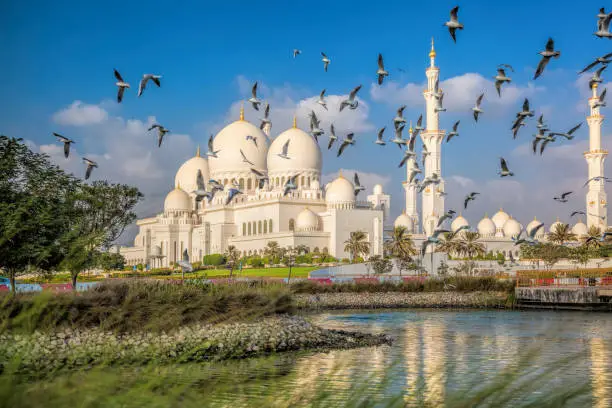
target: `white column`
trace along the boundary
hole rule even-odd
[[[589,127],[589,151],[585,152],[584,154],[588,167],[588,179],[600,176],[604,176],[604,164],[608,151],[601,148],[601,126],[604,120],[604,116],[600,114],[600,107],[594,105],[599,99],[596,83],[592,89],[593,94],[589,100],[590,114],[587,118],[587,122]],[[605,180],[599,181],[590,181],[586,197],[587,227],[596,226],[600,228],[602,232],[606,230],[607,226],[607,196],[605,190]]]
[[[406,180],[403,184],[405,191],[406,204],[405,213],[412,219],[413,223],[414,229],[413,233],[419,233],[419,217],[417,207],[417,196],[418,198],[417,186],[415,182],[409,183],[409,179],[411,171],[415,166],[416,159],[412,157],[407,160],[406,166],[407,172],[407,176]]]

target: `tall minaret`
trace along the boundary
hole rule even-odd
[[[598,94],[598,84],[594,83],[592,89],[592,96],[589,100],[590,114],[587,118],[587,122],[589,127],[589,151],[585,152],[584,155],[588,165],[588,179],[600,176],[604,177],[604,162],[608,152],[601,147],[601,126],[605,116],[600,114],[600,107],[594,104],[600,100]],[[605,192],[605,180],[594,180],[589,182],[588,191],[586,197],[587,221],[587,227],[595,226],[599,227],[603,232],[607,227],[607,196]]]
[[[406,180],[403,184],[405,190],[406,206],[405,212],[412,220],[412,224],[414,227],[413,233],[419,233],[419,218],[417,210],[417,200],[418,194],[417,189],[418,187],[416,183],[417,178],[415,177],[411,184],[409,181],[412,169],[416,166],[416,157],[410,157],[407,161],[406,165],[407,175]],[[412,123],[410,123],[409,133],[412,137],[413,132]]]
[[[426,158],[424,172],[425,177],[431,177],[434,172],[442,180],[441,168],[441,145],[445,135],[444,130],[439,130],[439,122],[438,113],[436,109],[438,102],[434,91],[435,85],[439,77],[439,68],[435,66],[435,61],[436,53],[434,47],[434,42],[432,37],[431,50],[429,54],[430,60],[430,66],[426,69],[427,81],[427,89],[423,92],[426,103],[426,130],[421,133],[421,138],[429,153],[428,157]],[[438,220],[444,214],[444,196],[440,193],[444,193],[444,181],[441,180],[438,185],[430,185],[422,192],[422,210],[423,232],[429,236],[434,230]],[[443,92],[440,88],[438,92]]]

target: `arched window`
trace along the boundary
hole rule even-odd
[[[247,189],[250,190],[252,189],[252,179],[248,178],[250,179],[247,179]]]
[[[276,186],[279,186],[280,184],[279,177],[276,177]]]
[[[252,230],[251,229],[251,224],[249,221],[248,226],[248,235],[251,235]]]
[[[239,186],[241,190],[243,190],[245,185],[244,183],[244,179],[242,178],[240,178],[239,181]]]
[[[285,183],[285,179],[284,175],[281,179],[281,183],[284,187]]]
[[[273,232],[273,226],[272,219],[269,219],[268,231],[271,233]]]
[[[226,185],[228,184],[228,179],[224,179],[223,184]]]
[[[315,253],[321,253],[319,251],[319,247],[315,247],[313,251]]]
[[[242,226],[242,235],[245,236],[246,234],[246,223],[243,223]]]
[[[289,222],[289,229],[290,231],[294,231],[295,229],[295,221],[294,219],[290,219]]]
[[[258,221],[258,234],[262,234],[262,221],[260,221],[262,220]]]
[[[173,249],[172,260],[175,261],[177,260],[177,254],[178,244],[175,240],[173,247],[174,247]]]
[[[310,187],[311,182],[311,178],[310,175],[307,179],[307,187]]]

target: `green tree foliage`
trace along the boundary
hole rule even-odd
[[[31,151],[20,139],[0,136],[0,268],[4,269],[14,291],[16,275],[23,273],[28,267],[54,270],[63,259],[63,248],[66,234],[70,231],[69,219],[74,197],[80,186],[79,180],[67,174],[49,161],[49,156]]]
[[[65,239],[65,258],[61,265],[70,272],[73,286],[75,287],[79,275],[82,271],[95,266],[96,250],[108,248],[123,232],[126,227],[136,219],[133,209],[143,196],[136,188],[121,184],[112,184],[106,181],[95,181],[91,185],[81,184],[76,196],[75,204],[71,209],[68,223],[70,230]]]
[[[349,239],[344,242],[344,251],[349,253],[351,256],[351,260],[355,261],[357,257],[362,255],[366,256],[370,250],[370,244],[367,240],[367,236],[365,232],[361,231],[355,231],[350,233]]]
[[[391,261],[387,258],[382,257],[379,255],[375,255],[370,258],[370,263],[375,274],[382,274],[391,272],[393,265]]]
[[[203,264],[206,265],[218,266],[223,265],[227,262],[226,261],[224,254],[209,254],[211,255],[207,255],[203,256]]]
[[[97,256],[95,265],[105,271],[113,271],[111,270],[119,271],[124,269],[125,265],[125,260],[124,256],[119,253],[105,252],[100,252]]]
[[[548,240],[552,243],[556,244],[563,245],[567,242],[571,241],[575,241],[577,239],[576,235],[571,230],[569,224],[557,224],[552,232],[548,236]]]
[[[231,280],[233,274],[233,270],[239,265],[241,258],[241,254],[239,250],[233,245],[229,245],[226,251],[225,256],[226,262],[230,269],[230,278]]]

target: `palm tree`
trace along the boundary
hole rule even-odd
[[[386,251],[396,258],[396,263],[401,276],[402,269],[407,263],[412,260],[412,257],[418,253],[411,236],[408,232],[407,228],[403,226],[396,226],[393,231],[392,237],[383,244]]]
[[[456,255],[460,252],[459,249],[460,244],[459,239],[459,234],[451,233],[446,233],[442,235],[443,241],[436,246],[436,250],[439,252],[444,252],[450,255]]]
[[[351,257],[351,263],[358,257],[362,254],[365,255],[369,253],[370,249],[370,242],[367,241],[367,236],[365,232],[361,231],[355,231],[351,232],[348,240],[344,241],[344,251],[349,253]]]
[[[596,248],[600,247],[602,243],[601,244],[600,238],[602,234],[600,228],[592,224],[587,231],[587,235],[581,238],[582,244],[588,248]]]
[[[461,256],[467,257],[469,261],[468,274],[472,275],[472,259],[475,257],[484,255],[486,252],[486,246],[481,242],[479,242],[480,236],[479,232],[468,231],[464,231],[459,234],[450,234],[438,248],[450,253],[455,253]]]
[[[280,250],[280,248],[278,242],[274,241],[269,241],[264,249],[264,255],[268,257],[269,258],[273,258],[279,256]],[[270,264],[272,263],[270,259]]]
[[[576,235],[571,230],[569,224],[557,224],[552,232],[548,236],[548,240],[553,243],[559,244],[560,245],[564,245],[565,242],[572,241],[576,240]]]
[[[295,247],[295,252],[300,255],[303,254],[308,254],[309,252],[309,247],[303,244],[300,244]]]
[[[232,278],[233,272],[236,266],[240,261],[241,255],[240,251],[236,249],[236,247],[232,245],[229,245],[226,251],[225,255],[227,262],[230,267],[230,279]]]

